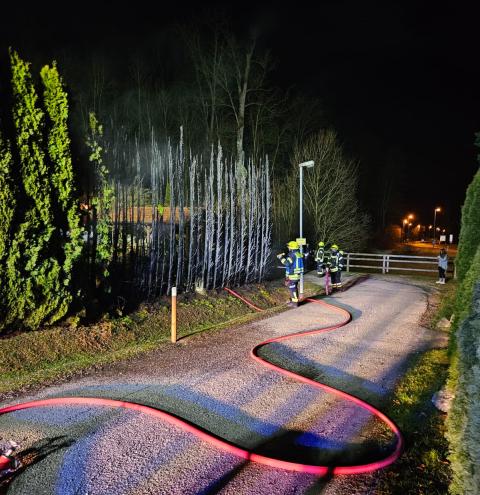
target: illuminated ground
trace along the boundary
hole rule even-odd
[[[319,305],[307,305],[243,327],[199,335],[175,346],[165,346],[145,357],[116,365],[98,374],[46,389],[41,393],[20,400],[56,396],[103,396],[147,404],[169,410],[240,446],[288,460],[336,465],[382,458],[391,447],[391,436],[364,411],[283,377],[258,365],[249,358],[249,351],[255,343],[274,336],[334,323],[342,317]],[[220,451],[173,427],[137,413],[85,407],[61,407],[17,412],[0,418],[0,437],[14,439],[29,451],[31,465],[14,480],[8,492],[15,494],[97,495],[102,494],[241,494],[354,493],[349,479],[319,480],[313,476],[284,471],[244,462]],[[334,332],[273,345],[263,353],[272,360],[366,399],[381,407],[382,401],[392,388],[411,354],[434,343],[434,335],[418,325],[418,321],[426,306],[426,297],[421,289],[413,285],[370,279],[330,299],[348,309],[354,314],[354,322]],[[373,491],[374,475],[363,480]]]

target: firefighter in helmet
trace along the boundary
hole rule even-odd
[[[326,269],[325,260],[325,244],[322,240],[318,243],[318,247],[317,250],[315,254],[315,259],[317,266],[317,275],[321,277],[325,275],[325,267]]]
[[[345,267],[345,257],[344,252],[339,249],[338,245],[332,244],[328,253],[329,254],[324,257],[328,258],[327,265],[329,269],[331,277],[332,287],[334,289],[342,289],[341,276],[341,272]]]
[[[289,251],[287,254],[283,253],[278,254],[277,257],[286,268],[285,281],[290,291],[291,298],[290,305],[298,307],[299,302],[298,285],[301,275],[304,271],[304,262],[303,255],[300,251],[298,243],[295,241],[290,241],[287,245]]]

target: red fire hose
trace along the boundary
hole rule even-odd
[[[199,438],[225,451],[233,454],[243,459],[286,470],[315,474],[321,476],[328,474],[355,474],[373,471],[391,465],[400,455],[403,448],[403,438],[397,426],[384,414],[369,404],[356,397],[339,390],[284,369],[262,359],[258,354],[258,350],[264,345],[296,337],[316,334],[333,330],[346,325],[351,319],[350,313],[343,309],[318,300],[307,299],[307,301],[324,305],[345,315],[344,321],[335,325],[314,330],[299,332],[267,340],[257,345],[252,349],[251,354],[254,359],[267,367],[294,379],[336,395],[357,405],[367,410],[387,424],[397,438],[396,446],[393,452],[384,459],[370,463],[350,466],[341,466],[333,467],[312,465],[290,462],[257,454],[238,447],[195,425],[170,413],[147,406],[129,402],[102,398],[80,397],[53,398],[33,401],[6,407],[0,409],[0,415],[29,408],[76,405],[112,407],[134,410],[165,421],[195,435]],[[257,311],[264,311],[229,288],[225,288],[229,293],[238,298]]]

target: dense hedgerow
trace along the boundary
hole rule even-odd
[[[22,60],[15,51],[10,51],[13,103],[12,110],[15,153],[10,153],[8,143],[2,141],[0,189],[2,204],[13,223],[2,225],[0,247],[3,251],[3,268],[0,272],[1,280],[1,300],[4,313],[1,315],[0,328],[11,326],[34,329],[43,323],[52,323],[65,315],[72,299],[70,288],[72,266],[81,249],[79,219],[73,197],[73,173],[67,125],[68,109],[67,97],[55,66],[42,68],[42,77],[45,88],[43,105],[39,98],[30,69],[30,64]],[[17,184],[13,184],[8,170],[14,167],[18,170]],[[15,203],[19,208],[12,212]]]
[[[92,199],[93,231],[93,247],[91,255],[91,263],[94,268],[94,278],[101,289],[108,292],[109,288],[107,282],[109,275],[109,267],[112,260],[113,253],[112,234],[113,229],[112,220],[112,214],[111,210],[113,205],[114,193],[108,170],[103,161],[103,148],[101,144],[103,136],[103,127],[97,119],[95,114],[92,111],[89,115],[89,128],[86,143],[89,150],[89,162],[92,164],[94,171],[96,191]]]
[[[52,184],[55,218],[55,225],[61,229],[61,243],[63,247],[63,285],[67,287],[70,285],[74,263],[79,257],[82,251],[83,241],[81,236],[82,232],[79,221],[78,207],[75,198],[74,173],[72,164],[71,145],[68,129],[68,98],[55,63],[51,67],[47,65],[43,67],[40,73],[44,87],[44,103],[50,122],[48,137],[48,153],[51,164],[51,186]],[[65,296],[57,310],[56,319],[64,315],[67,311],[72,299],[71,293],[65,290]]]
[[[15,210],[15,202],[14,187],[11,175],[13,160],[10,143],[2,138],[0,133],[0,227],[0,281],[3,281],[6,268],[5,264],[9,249],[10,239],[10,231]],[[2,289],[3,283],[0,287],[0,321],[6,316],[2,313],[6,307],[5,293]]]
[[[450,384],[455,390],[455,398],[447,423],[447,436],[450,443],[450,459],[452,464],[453,480],[449,491],[456,495],[478,495],[480,488],[480,171],[478,171],[468,189],[462,212],[462,220],[458,254],[456,258],[456,268],[460,284],[456,293],[455,314],[453,329],[456,330],[452,337],[453,357],[450,372]]]
[[[461,322],[456,333],[456,354],[453,361],[451,373],[455,378],[456,382],[455,399],[447,423],[448,429],[447,436],[449,440],[451,452],[450,457],[454,478],[451,488],[451,493],[461,495],[468,494],[477,495],[480,485],[480,245],[470,267],[459,289],[457,297],[457,305],[458,317]]]
[[[473,179],[467,190],[465,202],[462,209],[461,229],[459,239],[458,253],[456,257],[456,265],[457,277],[461,283],[470,267],[478,246],[480,245],[480,168]]]

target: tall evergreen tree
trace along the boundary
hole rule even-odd
[[[7,289],[6,268],[5,264],[10,244],[10,237],[13,217],[15,210],[15,203],[14,187],[11,175],[13,160],[10,143],[2,138],[0,133],[0,229],[0,322],[4,319],[4,312],[7,306],[6,301]]]
[[[43,134],[45,127],[44,113],[38,105],[38,96],[35,89],[30,71],[29,64],[22,60],[15,51],[11,51],[12,87],[14,100],[13,109],[13,117],[16,133],[16,142],[20,164],[21,191],[23,215],[14,234],[7,261],[7,307],[8,313],[5,323],[20,322],[28,328],[37,328],[42,321],[52,322],[64,315],[65,309],[63,302],[67,293],[61,281],[61,265],[51,254],[51,241],[55,232],[52,209],[52,193],[47,162],[44,151],[45,147]]]
[[[96,189],[92,198],[93,218],[93,244],[92,248],[91,261],[94,273],[93,276],[97,286],[101,286],[103,290],[109,292],[110,288],[108,283],[109,269],[113,254],[112,233],[112,210],[114,195],[113,188],[109,176],[108,168],[103,162],[103,148],[101,144],[103,136],[103,127],[98,120],[94,112],[90,112],[89,117],[89,130],[86,139],[87,146],[90,152],[89,159],[94,168],[95,182]]]
[[[460,231],[458,251],[456,259],[456,269],[459,280],[463,281],[470,267],[480,242],[480,168],[474,177],[467,190],[466,198],[462,210],[461,231]]]
[[[54,210],[56,214],[55,225],[60,227],[62,231],[63,257],[63,286],[68,287],[71,281],[74,262],[78,259],[82,250],[82,241],[78,210],[75,200],[74,175],[71,152],[71,142],[68,130],[68,98],[55,63],[51,66],[43,66],[40,74],[44,85],[44,103],[50,122],[48,137],[48,153],[51,163],[52,198],[54,202]],[[65,314],[72,299],[71,293],[66,293],[62,305],[58,310],[58,316]]]

